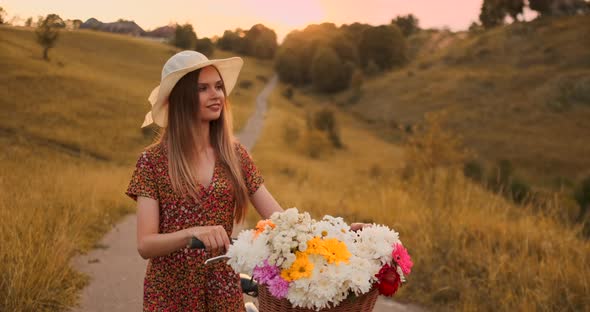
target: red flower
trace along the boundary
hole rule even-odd
[[[387,296],[391,296],[395,294],[401,284],[401,280],[399,275],[394,267],[389,266],[389,264],[385,264],[375,276],[378,278],[378,286],[380,294]]]

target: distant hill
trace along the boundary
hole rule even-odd
[[[120,20],[116,22],[108,23],[104,23],[94,18],[91,18],[81,24],[80,29],[89,29],[122,34],[126,34],[136,36],[142,36],[147,33],[138,25],[134,21],[130,21]]]
[[[151,31],[145,32],[144,36],[160,38],[171,38],[174,36],[176,28],[175,26],[167,25],[169,26],[165,26],[157,28]]]

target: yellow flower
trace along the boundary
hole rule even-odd
[[[327,254],[328,251],[325,246],[324,241],[319,237],[315,237],[313,238],[307,242],[307,248],[305,252],[308,254],[317,254],[322,255]]]
[[[302,252],[296,252],[296,259],[289,269],[284,269],[281,273],[281,277],[287,281],[293,281],[302,278],[311,276],[314,267],[313,263],[309,261],[307,253]]]
[[[344,262],[348,263],[349,259],[351,255],[347,248],[346,244],[336,239],[328,239],[324,241],[324,245],[327,252],[322,254],[325,258],[328,263],[334,263],[338,264],[340,262]]]
[[[308,247],[306,251],[307,254],[316,254],[320,255],[324,257],[328,263],[335,263],[344,262],[348,263],[348,261],[351,255],[347,248],[346,244],[336,239],[322,239],[319,237],[315,237],[306,243]]]

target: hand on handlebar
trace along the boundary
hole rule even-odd
[[[219,225],[215,226],[201,226],[193,227],[186,229],[187,235],[189,242],[192,237],[194,237],[201,241],[205,246],[205,250],[212,252],[222,252],[229,249],[230,242],[229,238],[225,230],[222,226]]]

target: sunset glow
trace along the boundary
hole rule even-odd
[[[244,0],[238,1],[228,0],[206,1],[172,0],[164,1],[148,0],[144,1],[138,0],[117,1],[111,0],[84,2],[69,0],[40,1],[6,0],[0,4],[8,12],[8,20],[14,18],[17,24],[22,24],[26,18],[55,13],[66,19],[80,19],[84,21],[92,17],[104,22],[113,22],[120,18],[133,20],[145,30],[149,30],[172,23],[192,23],[199,37],[222,35],[224,30],[240,28],[249,29],[253,24],[261,23],[275,30],[280,42],[288,32],[297,29],[302,29],[309,24],[325,22],[332,22],[338,25],[358,22],[376,25],[390,23],[391,19],[398,15],[413,14],[419,19],[421,27],[427,28],[436,27],[448,27],[454,30],[466,29],[472,21],[477,20],[482,0],[451,0],[447,1],[425,0],[406,1],[402,0],[310,0],[288,1],[264,0]]]

